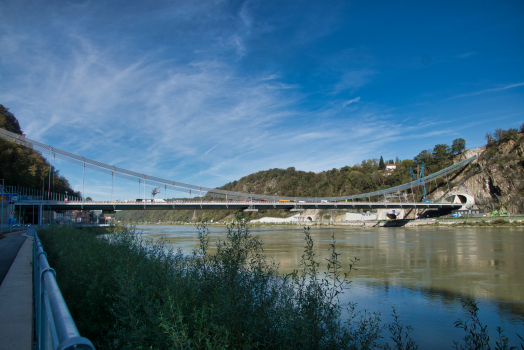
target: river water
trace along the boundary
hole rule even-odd
[[[461,298],[470,297],[479,302],[480,318],[483,324],[487,325],[491,340],[496,338],[496,327],[501,326],[514,345],[518,345],[516,332],[524,338],[524,228],[444,228],[440,227],[384,228],[312,228],[311,232],[321,268],[325,268],[333,233],[338,244],[339,259],[349,272],[348,265],[354,257],[360,259],[350,274],[351,281],[349,288],[342,296],[341,303],[356,302],[359,310],[379,311],[384,322],[392,322],[391,310],[394,305],[402,323],[413,326],[412,336],[421,349],[453,349],[453,341],[461,342],[464,332],[454,327],[454,321],[468,318],[461,304]],[[251,233],[260,237],[263,241],[266,254],[280,263],[280,272],[287,273],[298,267],[304,248],[304,229],[285,226],[267,226],[263,227],[251,227]],[[162,238],[169,246],[181,249],[187,255],[198,245],[196,228],[191,226],[136,226],[145,236],[156,240]],[[210,227],[210,244],[226,237],[225,227]]]

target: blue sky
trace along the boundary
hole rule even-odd
[[[0,101],[14,113],[28,137],[98,161],[176,181],[211,187],[219,186],[260,170],[291,167],[314,172],[351,165],[370,158],[412,158],[421,151],[463,137],[469,148],[485,145],[484,134],[497,128],[518,128],[524,121],[524,1],[445,1],[423,2],[357,1],[50,1],[0,0]],[[88,173],[84,193],[96,199],[106,199],[111,191],[111,179],[105,174]],[[79,191],[82,181],[81,168],[56,160],[54,164]],[[119,178],[113,197],[136,197],[134,186]]]

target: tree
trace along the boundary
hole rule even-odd
[[[520,132],[524,132],[524,122],[520,127]]]
[[[502,141],[504,137],[504,130],[503,130],[499,128],[495,130],[493,136],[496,141]]]
[[[432,158],[432,154],[430,150],[424,150],[421,152],[416,156],[414,158],[415,163],[422,165],[422,163],[428,164],[431,160]]]
[[[92,200],[92,198],[90,197],[86,197],[86,201],[89,202],[93,201]]]
[[[440,163],[447,158],[451,154],[449,145],[445,144],[438,144],[434,147],[433,152],[433,159],[438,163]]]
[[[385,170],[386,166],[384,162],[383,158],[381,155],[379,163],[378,170]]]
[[[493,140],[493,135],[489,132],[487,132],[485,136],[486,142],[487,140],[487,145],[490,145]]]
[[[514,128],[511,128],[503,132],[503,139],[505,140],[509,140],[513,139],[515,140],[518,138],[517,133],[518,135],[518,130]]]
[[[451,148],[453,154],[456,155],[461,153],[465,151],[466,147],[466,142],[464,139],[460,138],[453,140],[453,142]]]

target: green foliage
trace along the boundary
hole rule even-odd
[[[46,190],[50,180],[55,193],[64,194],[66,190],[71,196],[80,196],[80,192],[74,192],[71,188],[69,182],[42,157],[40,153],[30,148],[6,141],[0,140],[0,171],[0,178],[5,180],[6,186],[22,186],[38,190],[42,190],[42,185],[44,182]],[[0,128],[22,135],[19,123],[13,114],[6,108],[0,104]],[[51,170],[51,179],[49,180],[49,173]]]
[[[519,131],[515,128],[510,128],[506,130],[498,128],[493,133],[489,132],[486,134],[487,146],[490,147],[496,146],[503,142],[510,141],[510,140],[517,141],[522,138],[522,135],[519,135]],[[524,123],[520,128],[520,133],[524,132]]]
[[[0,105],[0,128],[2,128],[6,130],[17,134],[22,135],[22,131],[21,129],[18,121],[12,113],[6,108],[1,104]]]
[[[394,321],[390,323],[388,327],[390,331],[394,346],[393,349],[402,350],[417,350],[418,348],[415,342],[411,339],[410,334],[413,330],[413,326],[406,326],[401,323],[397,314],[395,307],[393,307],[392,314]],[[389,343],[384,346],[384,349],[390,349]]]
[[[455,155],[457,155],[465,151],[466,149],[466,141],[462,138],[458,138],[453,141],[451,148],[452,153]]]
[[[348,284],[348,274],[342,274],[337,243],[333,235],[326,273],[321,274],[315,255],[314,243],[308,228],[304,231],[305,246],[299,268],[289,275],[278,275],[278,264],[266,259],[261,241],[249,233],[242,216],[237,216],[237,224],[228,226],[226,239],[217,243],[215,253],[209,254],[208,230],[205,224],[197,226],[199,246],[190,256],[168,250],[162,245],[144,241],[139,233],[124,227],[120,233],[98,236],[88,230],[79,230],[69,226],[52,226],[38,232],[45,248],[50,265],[56,270],[59,285],[80,333],[91,340],[98,349],[385,349],[418,349],[410,336],[413,327],[403,325],[393,308],[394,321],[389,324],[382,324],[378,313],[356,312],[354,303],[347,305],[348,321],[341,321],[342,308],[338,297]],[[476,304],[469,303],[470,320],[456,322],[456,326],[465,329],[464,346],[454,343],[457,349],[490,349],[487,327],[482,325],[478,317]],[[499,330],[495,349],[511,349],[508,338]],[[383,330],[389,330],[389,342],[382,337]],[[356,257],[350,263],[350,270],[357,261]]]
[[[430,150],[423,150],[416,156],[414,158],[415,163],[419,165],[426,164],[430,164],[433,158],[432,151]]]
[[[462,299],[463,306],[469,315],[468,319],[464,321],[459,319],[459,320],[455,322],[455,327],[464,329],[465,335],[463,339],[463,344],[459,344],[458,342],[454,342],[455,349],[460,350],[475,350],[479,349],[488,350],[492,349],[487,325],[483,325],[478,315],[478,303],[472,299]],[[503,334],[501,327],[497,327],[497,331],[498,337],[495,341],[495,350],[508,350],[517,349],[517,347],[511,346],[509,344],[509,338]],[[521,343],[519,348],[524,349],[524,345]],[[521,339],[520,335],[516,335]]]
[[[332,242],[332,254],[328,262],[328,271],[323,277],[319,272],[309,231],[305,232],[306,247],[302,259],[300,269],[287,276],[277,275],[278,264],[266,260],[261,241],[250,234],[241,217],[237,217],[238,224],[227,226],[227,238],[217,243],[215,255],[208,254],[209,243],[207,226],[198,226],[199,247],[188,257],[168,251],[162,246],[147,243],[133,230],[125,229],[120,233],[102,237],[69,227],[54,226],[39,232],[51,265],[56,270],[59,285],[82,335],[88,337],[98,349],[162,349],[171,348],[194,349],[348,349],[372,348],[379,346],[380,333],[383,327],[377,314],[358,314],[350,304],[350,320],[346,322],[339,320],[343,309],[338,302],[338,296],[347,283],[347,275],[341,275],[336,242]]]
[[[488,132],[487,134],[486,132],[485,138],[488,146],[490,145],[493,140],[493,137],[492,133]]]
[[[386,165],[385,164],[382,156],[381,155],[379,163],[378,170],[384,170],[386,169]]]
[[[445,144],[438,144],[434,147],[433,152],[433,160],[438,163],[444,161],[451,155],[451,151],[449,145]]]

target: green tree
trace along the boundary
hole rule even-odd
[[[42,190],[42,184],[45,183],[45,189],[49,186],[54,193],[65,194],[66,191],[75,196],[81,195],[73,191],[68,181],[52,166],[45,160],[39,152],[35,151],[31,148],[16,144],[2,139],[0,142],[0,168],[0,178],[5,180],[6,185],[11,186],[22,186],[38,190]],[[0,128],[21,135],[23,134],[18,121],[14,115],[6,108],[0,104]],[[51,186],[48,185],[50,180],[49,175],[50,167],[51,169]]]
[[[451,148],[453,154],[456,155],[461,153],[465,151],[466,147],[466,141],[462,138],[458,138],[453,141]]]
[[[503,140],[505,131],[499,128],[495,130],[493,136],[496,141],[501,141]]]
[[[485,136],[486,142],[487,140],[487,145],[490,145],[493,140],[493,136],[491,132],[487,132]]]
[[[386,166],[384,162],[383,158],[381,155],[379,163],[378,170],[385,170]]]
[[[516,141],[517,138],[518,140],[518,130],[514,128],[507,129],[509,130],[504,131],[503,140],[507,141],[512,139]]]
[[[429,150],[423,150],[416,156],[414,158],[415,163],[419,165],[423,165],[421,164],[423,163],[427,164],[431,162],[432,158],[432,152]]]
[[[10,112],[8,108],[5,108],[1,103],[0,106],[0,128],[2,128],[8,131],[22,135],[22,131],[20,127],[19,123],[15,116]]]
[[[433,157],[437,163],[439,163],[446,159],[450,154],[450,149],[449,145],[445,144],[438,144],[434,147],[433,152]]]

